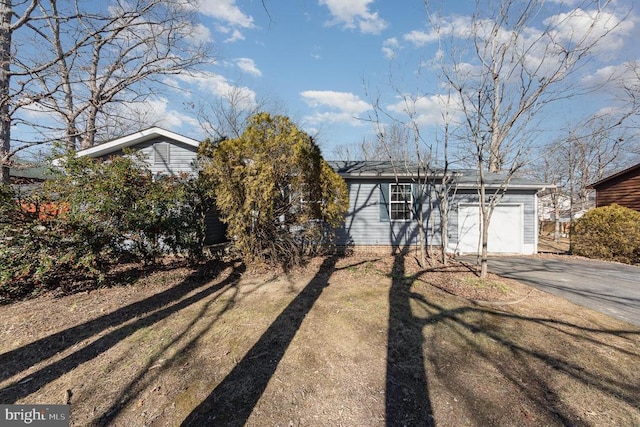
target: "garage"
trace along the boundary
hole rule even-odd
[[[524,213],[523,204],[500,204],[494,208],[489,227],[488,253],[523,253],[523,233]],[[480,209],[478,204],[460,204],[458,208],[458,253],[478,253],[480,238]]]

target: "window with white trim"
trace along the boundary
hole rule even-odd
[[[390,184],[389,199],[389,216],[391,220],[411,220],[412,216],[412,209],[413,201],[412,197],[411,184]]]

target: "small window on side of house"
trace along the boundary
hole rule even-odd
[[[413,202],[412,197],[411,184],[390,184],[389,199],[389,218],[392,220],[398,220],[403,221],[411,220],[412,214],[412,208]]]
[[[154,159],[153,158],[154,165],[169,165],[169,144],[165,143],[158,143],[153,145]]]

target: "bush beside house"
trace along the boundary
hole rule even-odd
[[[66,283],[66,278],[87,278],[100,281],[112,265],[125,260],[152,263],[162,254],[169,252],[197,259],[202,253],[204,237],[204,214],[207,208],[207,203],[196,178],[184,176],[174,176],[154,181],[146,163],[137,155],[113,157],[109,161],[69,155],[61,162],[62,166],[53,179],[36,190],[21,195],[9,186],[3,186],[0,192],[0,282],[0,301],[31,294],[40,290]],[[56,207],[57,214],[43,214],[39,206]]]
[[[573,253],[587,257],[633,264],[640,264],[640,212],[615,204],[596,208],[588,212],[575,223],[573,234]]]
[[[213,147],[202,143],[200,150],[201,155],[209,158],[202,171],[202,175],[213,182],[217,209],[228,228],[228,235],[246,263],[250,265],[261,264],[289,267],[300,262],[304,256],[323,250],[332,243],[336,227],[343,223],[348,204],[348,194],[345,182],[323,159],[319,148],[308,134],[300,130],[286,117],[260,113],[250,118],[246,129],[240,137],[220,141]]]

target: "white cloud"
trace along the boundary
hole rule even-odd
[[[201,24],[196,24],[191,28],[191,32],[188,36],[192,43],[197,45],[200,44],[210,42],[213,40],[210,29]]]
[[[472,33],[472,21],[470,17],[462,16],[456,16],[447,18],[444,17],[433,20],[438,22],[438,27],[431,27],[428,31],[414,30],[403,35],[403,39],[417,47],[422,47],[428,44],[436,41],[440,38],[445,36],[452,35],[458,38],[468,38]],[[492,21],[483,21],[490,24]],[[480,28],[483,26],[480,20]]]
[[[413,44],[414,46],[419,47],[423,46],[431,42],[438,40],[439,36],[437,32],[433,31],[427,32],[417,30],[413,30],[403,36],[404,40],[405,40]]]
[[[181,113],[168,107],[173,104],[166,98],[162,97],[156,99],[148,100],[143,103],[138,103],[128,104],[127,108],[136,112],[138,117],[146,117],[149,123],[156,123],[167,129],[177,129],[186,125],[190,127],[199,127],[198,121],[192,117]]]
[[[181,5],[185,8],[212,18],[218,22],[215,28],[218,32],[231,35],[224,41],[228,43],[237,41],[245,38],[241,30],[244,29],[251,29],[256,28],[253,17],[244,13],[236,4],[236,0],[198,0],[194,2],[183,0]]]
[[[426,126],[444,123],[444,115],[448,112],[450,119],[454,118],[460,114],[460,106],[455,98],[449,98],[444,95],[436,95],[417,97],[406,96],[399,97],[396,103],[387,106],[388,110],[406,117],[410,117],[420,126]]]
[[[551,28],[551,33],[552,37],[562,43],[579,43],[590,44],[600,42],[602,48],[608,51],[620,49],[624,43],[623,37],[628,35],[634,26],[633,19],[628,19],[624,20],[620,17],[612,13],[602,10],[585,10],[578,8],[568,12],[555,15],[544,20],[543,23]]]
[[[349,92],[325,91],[317,91],[309,90],[301,93],[301,95],[307,104],[313,107],[318,107],[325,106],[338,109],[355,114],[358,114],[371,109],[371,105],[362,100],[356,95]]]
[[[536,80],[561,76],[566,72],[571,72],[569,65],[583,49],[588,48],[591,54],[599,56],[599,59],[608,60],[615,58],[634,28],[634,21],[638,19],[633,14],[624,19],[619,11],[601,9],[585,10],[579,8],[542,19],[538,25],[524,26],[516,33],[511,27],[496,27],[496,21],[485,19],[477,19],[473,22],[471,17],[465,16],[444,17],[434,20],[438,26],[424,31],[416,30],[404,34],[403,40],[418,48],[436,42],[441,36],[445,43],[451,42],[456,45],[455,38],[464,42],[474,37],[482,50],[484,43],[490,44],[492,39],[506,49],[504,58],[508,58],[502,69],[505,79],[516,79],[520,76],[534,76]],[[459,72],[463,72],[467,77],[479,76],[479,62],[472,56],[462,56]],[[567,58],[566,51],[574,53]],[[465,64],[465,60],[472,61]]]
[[[204,15],[212,17],[229,25],[244,28],[254,28],[253,18],[243,13],[237,5],[235,0],[200,0],[195,7],[196,10]]]
[[[609,94],[618,95],[616,94],[624,95],[625,89],[633,91],[640,91],[640,82],[639,78],[640,72],[640,59],[619,64],[602,67],[595,72],[583,78],[582,82],[588,89],[592,90],[603,89]]]
[[[173,78],[186,85],[191,88],[182,88],[187,91],[196,92],[200,95],[208,93],[216,97],[227,98],[233,97],[241,100],[243,105],[238,106],[250,108],[256,105],[256,92],[245,86],[238,86],[233,84],[225,77],[216,73],[200,72],[202,73],[182,74],[177,75]]]
[[[253,76],[260,77],[262,73],[256,66],[254,61],[250,58],[236,58],[236,65],[244,72]]]
[[[327,6],[334,19],[328,24],[343,24],[345,28],[353,29],[358,28],[362,33],[377,34],[384,30],[388,25],[386,21],[379,16],[378,12],[371,12],[369,6],[375,0],[319,0],[319,4]]]
[[[389,59],[393,59],[396,55],[397,51],[400,47],[400,45],[397,39],[398,38],[393,37],[393,38],[386,39],[383,43],[382,51],[385,57]]]
[[[229,38],[225,39],[225,43],[231,43],[237,41],[246,39],[245,38],[245,37],[241,31],[237,29],[233,29]]]
[[[313,124],[324,123],[347,123],[353,125],[358,125],[362,123],[357,119],[359,115],[371,109],[371,105],[361,99],[356,95],[348,92],[326,91],[315,91],[311,90],[302,92],[301,95],[306,104],[318,110],[312,115],[305,117],[305,121]]]
[[[624,41],[624,37],[628,36],[634,27],[635,16],[630,15],[625,19],[616,13],[600,9],[586,10],[578,8],[551,16],[542,21],[543,27],[524,26],[515,39],[512,28],[498,28],[496,38],[501,42],[518,44],[522,50],[526,51],[534,57],[551,55],[548,46],[554,44],[559,44],[570,48],[572,44],[578,43],[585,46],[598,42],[601,46],[602,50],[613,51],[620,49]],[[403,39],[416,47],[422,47],[430,43],[437,41],[440,37],[449,36],[460,39],[476,37],[480,40],[487,40],[493,36],[496,24],[494,20],[486,19],[479,19],[474,22],[470,16],[453,16],[434,19],[439,25],[431,28],[426,31],[414,30],[403,35]],[[538,48],[531,51],[532,46]]]

